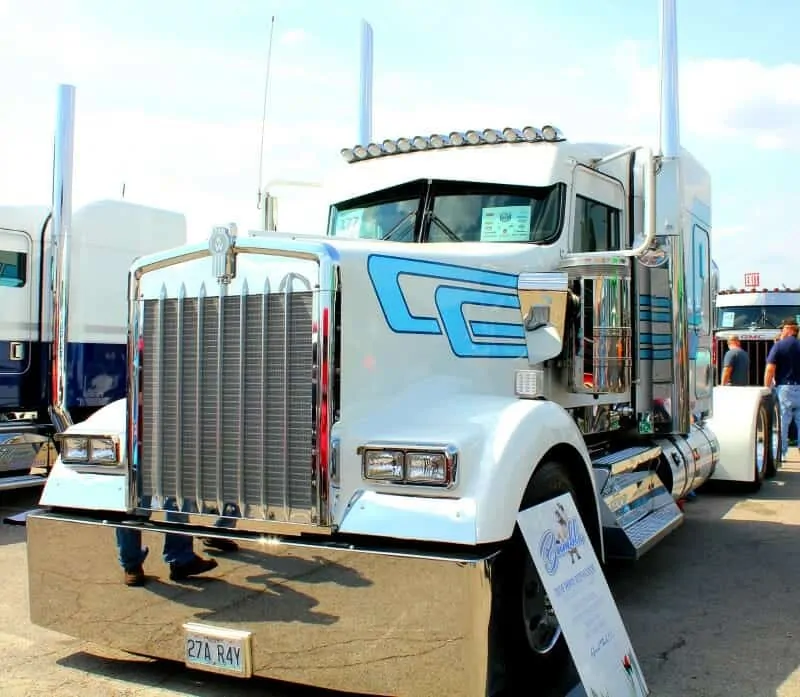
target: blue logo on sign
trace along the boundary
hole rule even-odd
[[[556,573],[561,559],[568,555],[572,564],[581,559],[580,549],[586,542],[586,538],[581,532],[576,518],[567,518],[566,513],[560,502],[556,507],[555,515],[557,526],[555,530],[549,529],[542,535],[539,546],[539,553],[545,564],[545,570],[551,576]]]
[[[429,261],[382,255],[371,255],[367,262],[368,273],[388,326],[398,334],[445,335],[454,354],[460,357],[505,358],[519,358],[528,355],[521,320],[517,323],[466,320],[465,307],[472,306],[520,310],[516,275]],[[440,281],[432,293],[437,316],[418,316],[411,313],[400,282],[402,276],[430,278]],[[469,284],[474,287],[465,287],[456,283]]]

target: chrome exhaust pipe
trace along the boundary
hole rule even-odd
[[[656,213],[664,224],[663,234],[669,243],[672,326],[674,344],[672,362],[673,379],[670,398],[671,431],[676,434],[686,434],[690,432],[692,420],[691,405],[687,291],[685,258],[686,236],[683,226],[683,195],[681,165],[676,0],[661,0],[660,15],[660,99],[659,144],[661,163],[658,188],[661,211]]]
[[[62,432],[73,423],[67,407],[67,367],[69,282],[70,278],[70,246],[72,215],[72,197],[75,119],[75,86],[62,84],[58,89],[53,169],[52,214],[52,234],[55,244],[52,285],[53,339],[51,362],[51,394],[50,417],[57,432]]]
[[[359,120],[358,143],[367,146],[372,140],[373,65],[373,31],[371,26],[366,20],[362,20],[361,35],[360,74],[359,97]]]

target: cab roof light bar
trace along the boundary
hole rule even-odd
[[[447,135],[435,134],[410,138],[387,139],[380,143],[359,144],[351,148],[341,149],[341,156],[349,163],[409,152],[456,147],[515,143],[560,142],[566,140],[560,130],[552,125],[546,125],[541,128],[527,126],[522,129],[506,128],[500,130],[488,128],[481,131],[471,130],[463,132],[455,131]]]

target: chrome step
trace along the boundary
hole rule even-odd
[[[37,475],[30,474],[26,475],[19,475],[0,477],[0,491],[6,491],[41,486],[45,484],[47,477],[42,475]]]
[[[592,467],[607,471],[611,476],[634,471],[641,465],[659,458],[662,452],[661,447],[657,445],[648,444],[629,447],[622,450],[606,454],[592,460]]]
[[[630,472],[608,477],[601,491],[601,513],[606,553],[608,558],[638,559],[683,521],[683,514],[670,493],[655,472]]]

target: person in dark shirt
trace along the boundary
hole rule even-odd
[[[800,434],[800,340],[798,340],[798,322],[793,319],[788,319],[782,324],[780,338],[772,347],[767,357],[764,379],[764,386],[768,388],[775,387],[780,406],[781,416],[782,448],[782,455],[785,459],[788,449],[788,432],[790,421],[793,419]]]
[[[748,386],[749,362],[749,356],[741,347],[739,336],[735,335],[728,338],[728,350],[725,355],[723,362],[722,385],[744,386]]]

